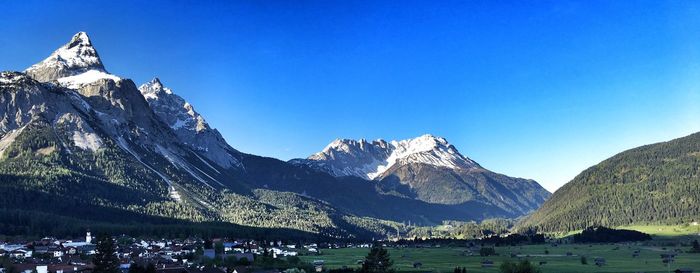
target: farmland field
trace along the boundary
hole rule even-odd
[[[541,262],[547,262],[539,267],[543,273],[618,272],[667,272],[668,268],[661,261],[660,254],[676,249],[676,247],[667,248],[652,246],[617,244],[596,244],[592,245],[574,244],[567,244],[556,246],[546,244],[509,247],[496,247],[497,256],[483,257],[478,256],[478,252],[470,257],[468,248],[452,247],[430,248],[389,248],[391,257],[394,262],[394,267],[400,272],[431,272],[451,273],[455,267],[466,267],[468,272],[499,272],[498,268],[502,262],[507,260],[514,261],[521,259],[528,259],[537,265]],[[366,255],[369,249],[365,248],[345,248],[343,249],[323,249],[321,255],[315,256],[302,256],[301,258],[310,262],[314,260],[324,260],[326,269],[340,268],[344,266],[359,268],[358,261]],[[690,253],[679,253],[670,270],[678,268],[692,268],[696,270],[700,269],[700,254]],[[607,265],[599,267],[594,264],[594,257],[601,257],[606,260]],[[488,260],[494,261],[494,268],[481,268],[481,260]],[[587,257],[587,265],[580,264],[582,255]],[[413,267],[414,262],[421,262],[423,267],[417,268]],[[633,258],[634,250],[639,250],[639,257]],[[688,247],[678,247],[682,250],[688,250]],[[511,258],[511,254],[515,254],[520,257]],[[571,252],[571,256],[567,256],[567,252]]]

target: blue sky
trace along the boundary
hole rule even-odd
[[[143,1],[3,1],[0,29],[0,70],[21,70],[46,57],[78,31],[88,32],[109,72],[132,79],[139,85],[155,76],[187,100],[240,151],[286,159],[309,156],[336,138],[405,139],[428,133],[445,137],[463,153],[490,169],[513,176],[533,178],[552,192],[583,170],[623,150],[700,131],[700,2],[694,1],[324,1]]]

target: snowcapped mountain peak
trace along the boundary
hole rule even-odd
[[[41,62],[30,67],[25,72],[34,78],[39,81],[46,82],[66,77],[75,76],[93,70],[108,75],[101,60],[88,35],[84,32],[79,32],[73,36],[69,42],[56,50],[47,58]]]
[[[399,141],[392,141],[391,144],[396,147],[405,150],[405,152],[411,153],[429,151],[438,147],[445,146],[445,147],[451,145],[444,138],[436,137],[430,134],[426,134],[419,137],[411,139]]]
[[[139,90],[144,97],[149,103],[153,109],[172,129],[177,130],[181,129],[195,131],[199,132],[210,128],[201,115],[195,111],[193,107],[181,97],[173,93],[171,89],[164,86],[158,77],[140,86]]]
[[[224,168],[228,168],[234,166],[240,166],[240,162],[233,155],[238,152],[229,146],[217,130],[211,128],[205,120],[203,116],[196,112],[193,106],[162,83],[160,79],[156,77],[138,88],[141,93],[148,103],[153,111],[158,117],[162,121],[172,129],[180,140]]]
[[[155,77],[150,81],[140,86],[139,89],[144,97],[148,100],[151,99],[157,100],[163,96],[174,95],[174,94],[170,88],[165,87],[162,83],[159,78]],[[175,96],[179,98],[176,94]]]
[[[92,46],[90,39],[86,32],[81,31],[81,32],[76,33],[72,38],[69,44],[72,45]]]
[[[479,168],[478,164],[472,160],[460,154],[457,149],[443,138],[427,134],[416,138],[398,141],[394,140],[389,142],[380,139],[370,142],[364,139],[357,140],[347,139],[336,139],[327,146],[322,151],[311,156],[305,160],[294,160],[295,163],[303,163],[315,167],[321,168],[336,176],[351,175],[367,179],[376,179],[396,164],[408,164],[417,163],[455,169]]]
[[[163,85],[159,78],[158,77],[154,77],[150,82],[146,83],[146,85],[150,85],[153,88],[157,90],[161,90],[163,89]]]

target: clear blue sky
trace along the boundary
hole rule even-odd
[[[403,139],[430,133],[445,137],[463,153],[492,170],[510,175],[536,179],[552,192],[587,167],[628,148],[687,135],[700,130],[700,1],[489,1],[458,2],[436,1],[254,1],[246,2],[212,1],[145,1],[3,1],[0,29],[0,62],[2,70],[21,70],[44,58],[78,31],[87,31],[109,71],[140,84],[156,76],[189,102],[240,151],[286,159],[309,156],[336,138]]]

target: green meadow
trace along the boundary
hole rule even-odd
[[[700,239],[700,225],[695,225],[685,224],[683,225],[636,225],[618,226],[614,229],[619,229],[634,230],[646,233],[652,235],[656,241],[664,240],[677,241],[681,240],[686,241],[693,238]],[[548,235],[555,238],[564,238],[581,232],[581,230],[576,230],[565,233],[554,233]]]
[[[549,244],[502,247],[496,247],[497,256],[480,257],[477,251],[471,256],[468,248],[462,247],[404,248],[389,248],[391,257],[398,272],[428,272],[451,273],[455,267],[466,267],[468,272],[499,272],[498,268],[502,262],[526,259],[539,266],[542,273],[561,273],[602,272],[668,272],[668,268],[662,262],[660,254],[679,249],[686,251],[689,247],[672,247],[652,246],[653,242],[647,245],[637,244],[565,244],[554,246]],[[305,261],[324,260],[326,268],[359,268],[358,261],[364,258],[369,249],[364,248],[346,248],[344,249],[323,249],[321,255],[315,256],[301,256]],[[670,266],[671,271],[677,268],[693,268],[697,273],[700,268],[700,253],[678,253],[675,262]],[[596,266],[594,260],[597,257],[605,258],[607,264],[603,266]],[[494,266],[490,268],[485,268],[480,264],[484,260],[490,260],[494,262]],[[581,256],[586,256],[588,264],[581,264]],[[423,263],[419,269],[412,266],[415,262]],[[639,257],[632,257],[635,250],[639,251]],[[512,258],[511,253],[519,257]],[[571,252],[571,256],[567,256],[567,252]],[[547,264],[539,265],[541,261]]]
[[[696,236],[700,235],[700,225],[691,225],[685,224],[687,225],[643,225],[621,226],[616,229],[622,229],[635,230],[649,234],[656,237],[666,237],[689,236]]]

